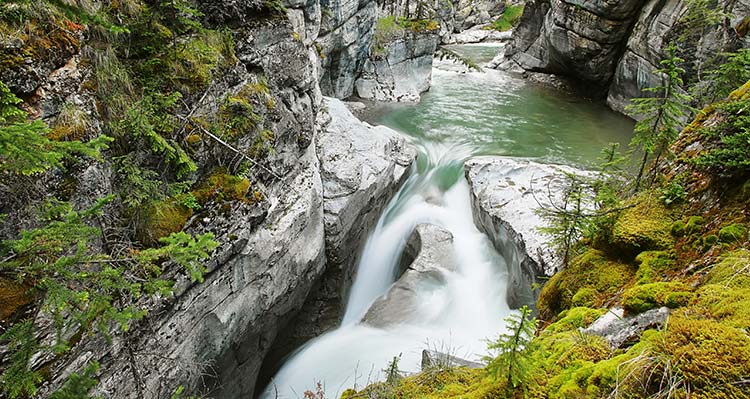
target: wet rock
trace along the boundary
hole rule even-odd
[[[484,364],[467,360],[445,353],[440,352],[433,350],[423,350],[422,353],[421,366],[421,370],[424,371],[432,369],[445,369],[457,367],[467,367],[471,369],[478,369],[486,366]]]
[[[448,231],[438,226],[427,224],[419,224],[408,240],[405,253],[405,259],[414,258],[411,263],[401,262],[402,267],[401,276],[391,287],[388,292],[376,300],[369,309],[363,318],[364,323],[377,327],[384,327],[413,319],[421,314],[418,302],[418,295],[423,294],[445,283],[445,273],[455,270],[455,264],[453,246],[453,235]]]
[[[668,308],[664,307],[656,309],[652,309],[636,315],[631,315],[625,316],[623,308],[614,308],[610,310],[595,321],[588,327],[582,330],[582,332],[599,336],[605,339],[614,348],[621,348],[625,343],[637,340],[641,333],[647,329],[663,327],[670,313]]]
[[[372,50],[356,83],[356,92],[359,97],[379,101],[419,101],[420,93],[428,90],[431,82],[433,56],[438,44],[439,39],[436,31],[415,32],[410,30],[405,30],[402,36],[385,44],[382,50]]]
[[[507,31],[501,32],[493,29],[489,29],[485,26],[480,25],[461,32],[454,35],[449,39],[444,41],[445,44],[467,44],[485,42],[497,42],[510,40],[512,37],[512,31]]]
[[[320,86],[323,94],[338,98],[345,98],[351,96],[354,91],[355,79],[363,68],[370,49],[374,32],[374,25],[377,18],[377,4],[373,1],[362,1],[332,0],[325,3],[325,12],[321,13],[321,26],[318,38],[315,42],[321,56],[321,63],[323,71],[320,82]]]
[[[488,235],[496,248],[506,259],[509,266],[510,278],[508,292],[508,301],[512,308],[535,302],[535,295],[530,288],[537,276],[551,276],[562,268],[562,259],[548,246],[548,240],[537,228],[544,225],[544,220],[534,212],[539,206],[537,200],[544,203],[548,202],[548,191],[554,201],[559,200],[566,173],[581,174],[585,175],[590,173],[561,165],[546,165],[527,160],[502,157],[478,157],[465,162],[465,173],[471,189],[471,197],[475,223],[481,231]]]
[[[318,135],[317,148],[323,187],[323,205],[327,262],[325,272],[317,282],[313,292],[298,315],[275,343],[274,353],[269,355],[269,362],[277,362],[292,350],[308,340],[337,326],[342,315],[357,263],[367,237],[375,226],[382,211],[407,177],[407,171],[416,155],[415,150],[407,144],[399,133],[382,126],[373,127],[356,119],[341,100],[325,98],[323,107],[328,111],[321,113],[319,124],[323,127]]]

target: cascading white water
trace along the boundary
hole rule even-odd
[[[339,328],[311,341],[292,355],[277,374],[263,395],[263,399],[301,397],[305,390],[313,390],[320,381],[329,397],[338,397],[344,389],[355,386],[359,388],[380,378],[380,372],[394,356],[401,356],[400,369],[418,372],[422,349],[437,347],[469,359],[476,359],[486,353],[484,339],[494,336],[504,328],[503,320],[510,311],[505,300],[506,265],[489,241],[473,224],[468,185],[462,174],[463,160],[473,152],[466,146],[452,146],[435,143],[416,143],[420,150],[422,168],[414,168],[410,178],[382,215],[363,252],[342,324]],[[432,223],[443,227],[453,234],[456,270],[447,276],[445,284],[425,287],[417,296],[418,317],[382,330],[358,323],[373,301],[386,292],[394,280],[394,271],[406,241],[417,224]]]
[[[504,329],[504,319],[510,312],[506,302],[506,265],[485,236],[474,227],[468,186],[463,176],[463,161],[475,154],[508,155],[584,165],[596,160],[601,147],[610,142],[628,143],[633,123],[601,105],[527,85],[524,81],[499,71],[486,70],[482,73],[459,74],[434,70],[432,87],[417,105],[384,105],[378,122],[401,131],[411,137],[420,154],[410,178],[382,215],[363,252],[342,324],[339,328],[309,342],[289,357],[262,395],[262,399],[301,398],[305,390],[314,390],[318,382],[323,384],[327,398],[338,398],[344,389],[355,386],[359,388],[380,378],[380,373],[395,356],[401,354],[400,369],[408,371],[418,371],[422,348],[437,346],[465,358],[475,358],[485,353],[485,339],[494,337]],[[453,234],[457,268],[442,285],[421,285],[417,300],[419,309],[414,319],[381,330],[358,323],[373,301],[388,290],[394,279],[394,271],[408,236],[419,222],[441,225]],[[497,50],[487,46],[461,46],[463,50],[491,59]]]

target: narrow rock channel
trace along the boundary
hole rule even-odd
[[[531,285],[537,275],[553,273],[557,260],[549,254],[538,253],[536,219],[508,218],[508,223],[500,223],[503,213],[497,210],[509,204],[508,211],[533,217],[533,200],[529,194],[535,181],[540,184],[557,179],[563,173],[585,167],[595,160],[596,152],[578,143],[590,142],[627,141],[630,124],[627,120],[585,101],[566,97],[531,86],[516,78],[499,71],[456,73],[434,69],[432,87],[419,104],[371,105],[366,120],[391,127],[402,134],[419,153],[407,181],[382,213],[362,252],[340,327],[308,342],[289,356],[261,396],[265,398],[292,398],[321,384],[328,396],[337,397],[347,388],[363,386],[381,378],[381,369],[397,356],[401,370],[418,372],[424,348],[447,352],[474,362],[485,353],[485,339],[504,331],[503,319],[515,308],[535,301]],[[498,49],[492,45],[459,46],[457,49],[486,63]],[[536,157],[542,164],[507,157]],[[344,103],[330,101],[328,106],[336,112]],[[493,203],[499,193],[507,197],[503,204]],[[494,231],[487,226],[504,226],[504,231]],[[564,163],[571,166],[550,166],[543,163]]]

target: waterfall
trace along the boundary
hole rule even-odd
[[[400,369],[407,371],[419,371],[422,348],[438,348],[468,359],[477,359],[486,353],[484,339],[494,336],[504,329],[503,319],[511,312],[505,300],[507,269],[503,259],[494,249],[488,238],[478,231],[473,222],[468,185],[463,176],[463,160],[473,152],[469,146],[425,142],[416,144],[420,150],[420,166],[413,168],[411,177],[387,207],[363,250],[343,321],[339,328],[309,342],[293,354],[280,370],[262,396],[264,399],[301,397],[305,390],[313,390],[320,381],[328,397],[337,398],[343,390],[354,386],[360,388],[381,378],[381,371],[394,356],[400,356]],[[386,292],[394,281],[396,268],[407,239],[419,223],[429,223],[441,226],[453,234],[456,270],[448,274],[445,282],[427,284],[417,297],[418,317],[380,330],[359,322],[373,301]]]

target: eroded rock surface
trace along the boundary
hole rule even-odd
[[[548,241],[537,228],[546,224],[535,211],[540,203],[549,203],[549,192],[553,201],[559,201],[565,173],[585,174],[585,172],[561,165],[546,165],[527,160],[502,157],[478,157],[465,162],[465,174],[470,186],[472,205],[475,223],[481,231],[488,235],[496,248],[506,259],[509,269],[508,301],[512,308],[535,302],[534,295],[530,288],[537,276],[550,276],[560,270],[562,259],[547,245]]]
[[[417,300],[420,293],[429,292],[431,288],[438,287],[445,282],[445,273],[455,270],[455,264],[453,246],[453,236],[450,232],[439,226],[427,224],[419,224],[407,241],[404,257],[408,259],[413,258],[412,262],[400,262],[405,267],[400,277],[387,292],[373,303],[363,318],[364,323],[377,327],[384,327],[413,319],[421,314]]]
[[[343,313],[357,263],[368,234],[375,226],[382,211],[407,177],[407,172],[417,153],[399,133],[382,126],[373,127],[357,120],[342,101],[326,97],[323,106],[328,110],[320,115],[320,125],[324,126],[318,135],[317,148],[323,187],[323,205],[327,262],[326,269],[298,316],[278,339],[268,361],[274,363],[304,342],[337,326]]]
[[[687,12],[690,2],[686,0],[630,0],[618,1],[596,0],[534,0],[527,2],[520,24],[515,29],[512,41],[505,55],[506,62],[497,63],[500,68],[509,69],[520,68],[524,70],[564,75],[594,86],[602,94],[607,94],[607,101],[611,108],[623,113],[631,98],[647,96],[644,89],[660,85],[663,77],[653,74],[665,57],[665,49],[670,42],[680,41],[679,56],[686,59],[687,76],[697,76],[717,53],[747,46],[750,41],[743,27],[750,9],[750,1],[720,0],[717,7],[733,15],[722,23],[701,28],[691,28],[681,20]]]
[[[417,32],[406,29],[402,36],[384,44],[382,49],[373,49],[365,64],[362,72],[356,83],[356,93],[359,97],[379,101],[418,101],[421,93],[429,89],[431,81],[433,56],[439,41],[438,33],[434,31]]]

